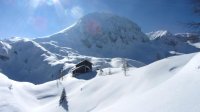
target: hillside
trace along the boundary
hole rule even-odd
[[[21,81],[30,82],[35,84],[39,84],[44,83],[48,81],[55,80],[62,76],[67,74],[73,68],[75,64],[79,63],[82,60],[86,59],[92,62],[93,64],[93,69],[95,70],[99,68],[116,67],[121,67],[122,65],[122,58],[100,58],[88,56],[86,56],[78,54],[72,50],[71,51],[67,49],[63,48],[67,51],[68,55],[66,57],[64,54],[60,53],[53,53],[49,51],[36,42],[33,41],[29,39],[9,39],[4,42],[0,40],[1,46],[0,51],[0,71],[10,78],[17,81]],[[140,67],[146,65],[143,63],[135,60],[127,59],[126,59],[130,66],[135,67]],[[59,48],[54,50],[56,51],[63,50]]]
[[[51,53],[37,43],[33,41],[26,39],[21,39],[14,41],[15,40],[10,40],[6,42],[4,42],[0,41],[4,46],[0,48],[1,52],[0,53],[1,57],[5,57],[0,59],[0,66],[1,72],[5,74],[10,78],[19,81],[28,81],[34,83],[40,83],[55,79],[57,79],[57,76],[55,76],[61,68],[61,64],[57,64],[57,60],[62,58],[62,57]]]
[[[200,64],[198,61],[200,57],[199,53],[170,57],[140,68],[129,68],[127,74],[129,75],[125,76],[124,75],[120,68],[111,68],[112,75],[100,75],[98,70],[96,75],[93,79],[87,80],[82,80],[74,78],[70,76],[72,74],[68,74],[64,79],[59,82],[55,81],[48,82],[40,85],[34,85],[29,83],[25,83],[13,81],[9,79],[2,74],[0,74],[1,83],[0,92],[0,100],[3,102],[0,102],[0,110],[4,112],[28,112],[42,112],[47,111],[66,112],[66,110],[76,112],[113,112],[111,111],[120,112],[124,111],[129,112],[137,111],[140,112],[164,112],[168,111],[179,112],[196,112],[200,111],[199,102],[200,101],[199,97],[200,91],[197,89],[200,85],[200,79],[199,75],[200,71]],[[63,86],[66,90],[67,98],[67,103],[63,106],[59,106],[59,101]],[[109,69],[103,69],[105,73]]]

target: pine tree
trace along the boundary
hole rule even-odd
[[[125,76],[127,76],[128,66],[128,64],[126,60],[124,59],[123,58],[122,65],[122,69],[124,73]]]
[[[60,106],[64,101],[65,99],[66,101],[66,92],[64,88],[63,88],[61,96],[59,102]]]
[[[60,97],[59,104],[61,106],[66,110],[68,111],[68,103],[65,89],[63,87],[62,93]]]

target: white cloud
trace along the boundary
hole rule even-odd
[[[71,13],[72,17],[77,18],[81,18],[84,14],[84,12],[82,8],[78,6],[76,6],[71,9]]]

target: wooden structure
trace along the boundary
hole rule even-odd
[[[73,76],[76,76],[82,73],[86,73],[92,71],[92,63],[87,60],[84,60],[80,62],[81,63],[76,64],[75,68],[71,70],[73,71],[72,72]]]

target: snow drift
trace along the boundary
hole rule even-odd
[[[67,111],[80,112],[113,112],[111,111],[120,112],[124,111],[129,112],[137,111],[140,112],[166,112],[170,111],[177,112],[183,111],[184,112],[196,112],[200,111],[199,103],[200,99],[199,95],[200,91],[197,89],[200,85],[200,79],[199,75],[200,71],[200,64],[198,61],[200,57],[200,53],[196,53],[185,55],[172,57],[164,59],[143,67],[139,68],[129,68],[128,75],[124,76],[123,72],[118,68],[111,68],[112,75],[98,75],[90,80],[82,80],[76,79],[68,75],[62,80],[58,81],[53,81],[39,85],[34,85],[29,83],[25,83],[13,81],[9,79],[2,74],[0,74],[0,97],[1,100],[0,105],[0,111],[13,112],[13,111],[20,112],[38,112],[51,111],[62,112]],[[63,88],[65,88],[67,97],[67,103],[68,111],[65,107],[59,106],[59,101]],[[103,69],[105,73],[108,69]]]

